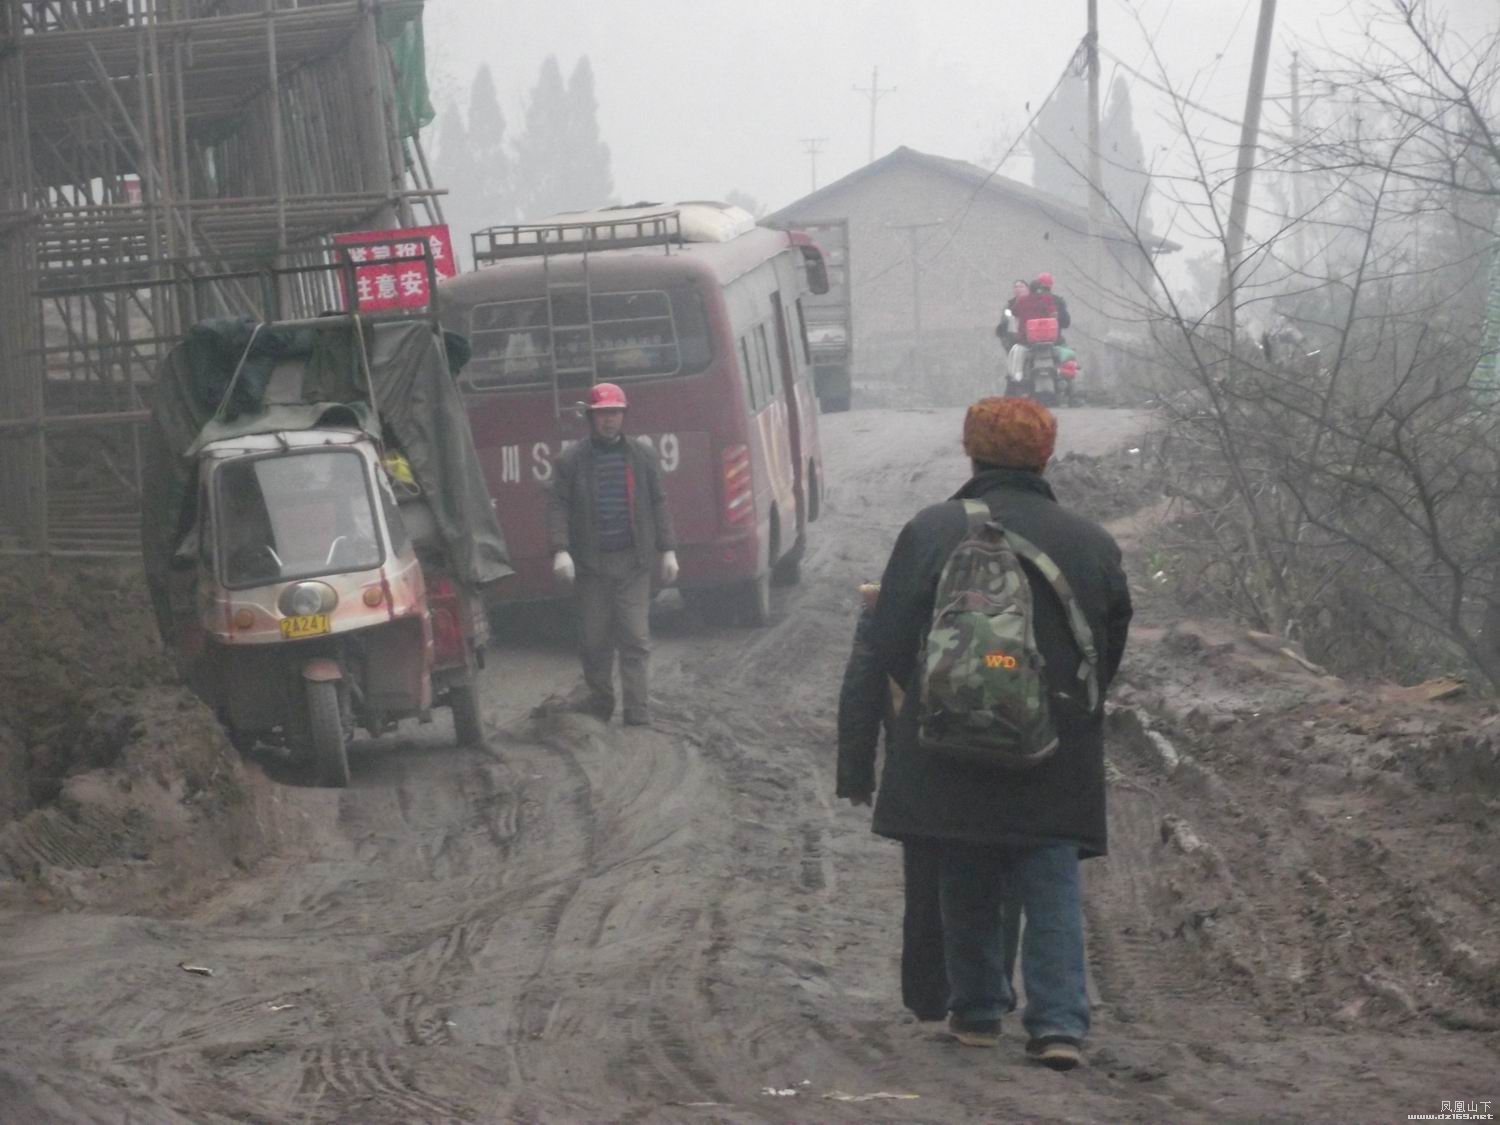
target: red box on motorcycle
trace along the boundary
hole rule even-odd
[[[1058,339],[1059,332],[1057,319],[1053,317],[1031,318],[1026,321],[1026,338],[1028,343],[1033,344],[1055,343]]]

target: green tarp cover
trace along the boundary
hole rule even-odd
[[[404,138],[412,137],[435,119],[436,114],[431,101],[425,61],[425,45],[422,17],[382,9],[379,15],[379,36],[391,53],[395,68],[395,79],[399,134]]]
[[[371,413],[357,338],[348,321],[290,331],[245,320],[214,320],[195,325],[163,362],[156,382],[143,479],[142,538],[146,572],[161,613],[165,578],[172,556],[196,522],[196,452],[206,441],[286,430],[306,430],[322,424],[357,425],[379,440],[383,433],[400,446],[424,494],[457,576],[471,585],[483,585],[511,574],[505,543],[475,452],[463,402],[451,375],[442,340],[424,320],[362,322],[376,412]],[[266,402],[278,363],[300,370],[300,393],[290,401]],[[233,380],[233,394],[224,401]]]

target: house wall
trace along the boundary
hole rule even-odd
[[[1099,283],[1089,278],[1087,234],[1026,201],[976,189],[956,178],[913,163],[899,163],[821,195],[810,205],[805,218],[848,218],[854,318],[856,401],[894,405],[913,401],[955,405],[1000,389],[1001,348],[993,333],[1014,280],[1050,270],[1057,279],[1056,291],[1067,298],[1076,326],[1068,338],[1078,346],[1086,370],[1103,376],[1110,364],[1104,336],[1129,314],[1124,301],[1140,292],[1126,271],[1138,272],[1146,265],[1137,251],[1121,244],[1106,244]],[[918,342],[912,262],[912,235],[903,225],[937,220],[943,224],[915,231],[920,272],[921,336]],[[799,213],[795,204],[778,217],[793,222]]]

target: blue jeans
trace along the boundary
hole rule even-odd
[[[951,992],[946,969],[940,888],[942,844],[932,840],[913,839],[903,842],[903,860],[905,895],[901,967],[903,1005],[923,1019],[940,1019],[947,1013]],[[1022,905],[1019,899],[1007,898],[1002,908],[1003,963],[1008,995],[1007,1013],[1015,1008],[1013,981],[1021,929]]]
[[[940,890],[946,964],[951,993],[950,1010],[962,1021],[998,1020],[1015,1003],[1006,963],[1002,934],[1002,907],[1011,890],[1024,908],[1025,927],[1021,948],[1021,965],[1027,1000],[1022,1022],[1030,1037],[1063,1036],[1081,1040],[1088,1032],[1089,1022],[1078,854],[1075,844],[1057,844],[1014,850],[946,843],[941,852]]]

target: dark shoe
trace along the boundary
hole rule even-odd
[[[994,1048],[999,1045],[1000,1033],[1000,1020],[961,1020],[957,1015],[951,1015],[948,1022],[948,1030],[961,1045],[980,1048]]]
[[[913,1009],[913,1013],[916,1019],[920,1022],[936,1022],[944,1020],[948,1014],[946,1008],[934,1008],[932,1009]]]
[[[652,724],[649,714],[643,713],[639,713],[627,712],[624,717],[624,725],[629,726],[650,727]]]
[[[614,706],[613,700],[586,695],[569,701],[566,709],[571,712],[589,715],[607,723],[613,714]]]
[[[1072,1070],[1081,1064],[1082,1058],[1079,1041],[1070,1037],[1060,1036],[1046,1036],[1029,1041],[1026,1048],[1026,1054],[1028,1059],[1058,1071]]]

